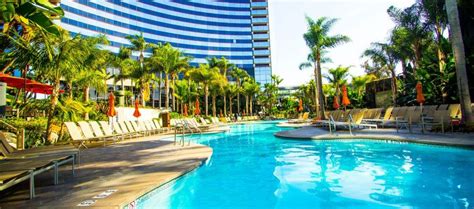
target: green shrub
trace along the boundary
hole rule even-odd
[[[5,122],[12,125],[13,126],[20,129],[25,129],[25,148],[29,148],[33,147],[42,146],[46,144],[48,140],[45,140],[43,136],[46,130],[47,118],[43,117],[38,117],[28,121],[22,118],[13,118],[5,119]]]

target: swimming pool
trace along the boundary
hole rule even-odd
[[[233,126],[230,133],[196,136],[195,141],[213,147],[213,156],[206,164],[192,172],[149,193],[136,201],[137,208],[227,209],[240,208],[258,209],[271,208],[292,208],[296,209],[315,208],[474,208],[474,151],[455,148],[384,141],[360,140],[335,140],[319,141],[285,140],[274,137],[273,133],[283,129],[271,124],[254,124]]]

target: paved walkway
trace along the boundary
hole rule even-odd
[[[366,129],[354,131],[352,136],[348,131],[339,130],[334,134],[330,134],[328,130],[309,126],[285,131],[275,133],[275,136],[284,138],[297,139],[323,140],[326,139],[375,139],[403,141],[418,143],[465,147],[470,148],[474,148],[474,134],[460,133],[448,133],[444,134],[436,133],[431,133],[421,134],[420,131],[411,133],[405,130],[401,130],[397,133],[396,129]]]
[[[81,163],[76,172],[77,176],[73,177],[69,166],[65,166],[60,170],[59,185],[52,185],[53,177],[52,172],[41,174],[36,178],[36,199],[29,200],[28,181],[9,189],[7,193],[0,193],[0,209],[21,208],[73,208],[85,200],[97,200],[91,207],[98,208],[120,208],[153,189],[201,165],[212,153],[212,149],[205,146],[194,144],[190,146],[175,146],[172,142],[157,139],[165,137],[152,136],[123,142],[103,147],[93,148],[81,151]],[[108,190],[117,190],[106,198],[94,199],[93,197]]]

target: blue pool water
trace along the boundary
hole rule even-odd
[[[252,209],[279,208],[277,209],[355,208],[474,208],[474,151],[455,148],[381,141],[358,140],[350,141],[337,140],[319,141],[285,140],[273,137],[273,133],[282,129],[278,128],[273,124],[235,125],[229,133],[210,135],[195,138],[198,142],[212,147],[214,152],[212,157],[206,164],[194,171],[136,200],[138,208],[223,209],[245,208]]]

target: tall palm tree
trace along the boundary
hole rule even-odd
[[[362,56],[369,57],[374,62],[380,64],[382,70],[390,72],[391,76],[392,99],[392,104],[396,106],[397,92],[397,78],[395,70],[396,66],[396,56],[393,49],[393,45],[386,44],[382,43],[372,43],[372,47],[364,51]]]
[[[29,63],[36,71],[36,73],[41,74],[45,79],[51,83],[53,87],[48,110],[47,109],[48,120],[47,118],[46,138],[48,141],[52,141],[52,122],[58,102],[61,78],[64,76],[72,73],[71,69],[78,69],[82,63],[76,58],[88,56],[84,51],[80,50],[81,46],[80,36],[70,37],[67,31],[61,30],[61,35],[57,36],[50,36],[46,34],[46,32],[40,30],[34,37],[28,40],[21,37],[9,38],[14,46],[12,53],[17,59],[18,63]]]
[[[204,89],[205,103],[205,111],[207,117],[208,115],[208,107],[209,87],[210,83],[218,76],[219,76],[219,69],[217,68],[210,68],[208,64],[200,64],[199,67],[191,71],[190,74],[191,77],[194,81],[202,84]]]
[[[165,106],[168,110],[169,106],[170,85],[169,80],[171,75],[177,74],[180,70],[189,66],[189,62],[191,59],[191,57],[184,56],[181,51],[173,47],[168,43],[167,44],[154,48],[153,54],[151,58],[152,62],[165,74]]]
[[[246,99],[246,113],[252,115],[253,113],[253,99],[256,94],[260,91],[260,85],[257,83],[252,79],[248,79],[243,85],[243,91],[245,95]]]
[[[228,96],[229,102],[229,114],[233,115],[233,98],[239,94],[241,90],[240,91],[240,87],[235,84],[231,84],[226,86],[226,91]]]
[[[234,64],[230,63],[231,62],[224,57],[222,57],[219,59],[213,57],[207,59],[208,63],[210,66],[211,67],[215,67],[219,68],[221,74],[226,81],[227,81],[227,74],[229,70],[234,68],[235,66]],[[227,115],[227,96],[225,91],[224,90],[223,95],[224,115]]]
[[[322,56],[327,49],[333,48],[339,45],[350,41],[349,37],[342,35],[329,35],[329,31],[337,20],[324,17],[321,17],[315,20],[314,20],[309,17],[305,17],[308,24],[308,30],[303,36],[305,40],[306,44],[309,48],[314,61],[313,65],[314,67],[314,74],[316,83],[317,91],[317,99],[319,103],[319,107],[317,110],[319,117],[324,119],[324,98],[322,88],[321,61]]]
[[[249,77],[248,73],[245,70],[235,67],[231,70],[230,75],[235,79],[237,86],[237,87],[241,88],[243,80]],[[237,113],[240,113],[240,92],[237,92]]]
[[[347,83],[347,79],[349,75],[349,71],[350,67],[337,66],[339,67],[331,69],[328,70],[329,74],[323,76],[331,83],[332,83],[335,89],[335,93],[338,98],[340,95],[340,90],[342,86],[343,85]]]
[[[458,92],[460,100],[462,115],[464,121],[470,123],[474,122],[474,118],[472,113],[469,86],[467,78],[466,65],[466,57],[464,47],[464,45],[459,18],[458,7],[456,0],[445,0],[446,8],[450,29],[450,34],[451,42],[455,58],[456,68],[457,81],[458,85]]]
[[[127,35],[125,38],[131,43],[130,49],[139,53],[139,59],[140,67],[143,67],[144,65],[144,53],[147,49],[151,47],[151,44],[146,42],[142,32],[140,32],[140,34],[131,35]]]
[[[225,91],[225,87],[227,84],[227,80],[223,75],[219,74],[217,74],[210,83],[209,87],[212,99],[212,108],[213,116],[216,117],[217,111],[216,106],[216,102],[217,96],[223,94]]]

